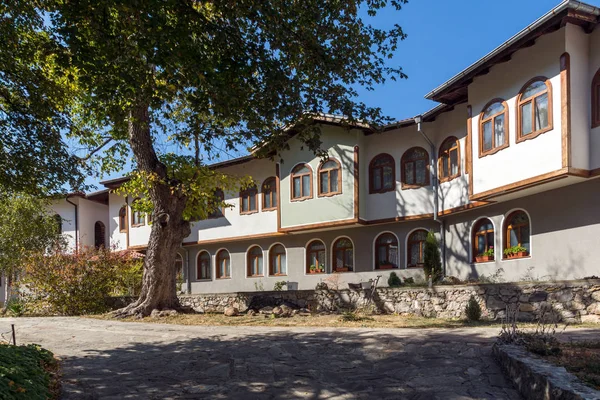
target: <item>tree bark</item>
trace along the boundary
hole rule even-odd
[[[153,310],[178,310],[182,308],[177,297],[175,263],[177,252],[184,238],[190,234],[191,230],[189,222],[183,220],[183,213],[187,200],[185,196],[171,192],[165,165],[160,162],[153,147],[148,110],[148,105],[144,104],[136,107],[131,111],[129,121],[129,138],[132,150],[139,170],[143,172],[157,174],[161,179],[157,182],[153,181],[149,190],[149,195],[154,206],[153,217],[153,222],[144,264],[143,281],[140,296],[135,302],[122,309],[115,311],[113,315],[117,317],[137,316],[141,317],[150,315]]]

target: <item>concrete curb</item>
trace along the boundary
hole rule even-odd
[[[494,357],[507,376],[514,384],[525,399],[564,400],[600,400],[600,392],[585,385],[574,375],[566,371],[564,367],[555,366],[531,354],[521,346],[493,344],[492,353]]]

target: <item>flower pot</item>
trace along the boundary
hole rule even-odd
[[[521,258],[526,257],[529,255],[528,251],[518,251],[520,252],[512,253],[507,255],[506,258],[510,259],[517,258]]]
[[[392,269],[394,268],[393,264],[384,264],[380,265],[378,269]]]
[[[309,274],[320,274],[324,272],[321,270],[309,270]]]
[[[337,267],[336,269],[335,267],[335,272],[347,272],[349,271],[349,267]]]
[[[476,256],[476,262],[485,262],[492,261],[494,260],[494,256]]]

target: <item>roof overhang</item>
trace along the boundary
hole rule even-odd
[[[556,7],[509,39],[467,68],[427,94],[425,98],[447,104],[457,104],[468,100],[468,86],[476,77],[487,74],[492,66],[509,61],[514,53],[519,50],[534,45],[537,38],[541,36],[555,31],[569,23],[581,26],[587,33],[591,32],[600,21],[600,9],[588,4],[573,0],[564,0]]]

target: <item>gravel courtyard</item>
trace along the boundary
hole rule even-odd
[[[506,380],[490,355],[491,344],[499,328],[437,329],[352,329],[250,327],[210,327],[120,322],[80,318],[0,318],[0,333],[8,331],[12,322],[17,326],[17,343],[38,343],[52,351],[62,360],[64,374],[63,399],[298,399],[520,399],[519,395]]]

